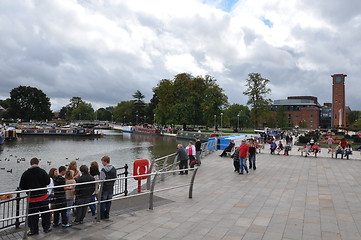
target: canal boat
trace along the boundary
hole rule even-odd
[[[102,136],[102,134],[96,130],[92,129],[78,128],[62,128],[58,127],[48,128],[42,128],[34,127],[36,128],[25,127],[21,127],[16,129],[16,133],[19,135],[23,136],[30,135],[37,136],[35,135],[46,136],[87,136],[98,137]]]

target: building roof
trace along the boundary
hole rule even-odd
[[[275,100],[273,101],[273,105],[282,106],[290,106],[294,105],[301,106],[311,106],[320,107],[322,106],[318,103],[312,100],[306,99],[283,99],[279,100]]]

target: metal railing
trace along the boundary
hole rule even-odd
[[[165,172],[169,170],[173,170],[172,173],[174,175],[177,173],[174,171],[177,167],[177,164],[179,164],[176,153],[174,153],[160,158],[154,159],[150,162],[149,173],[156,172]],[[211,142],[204,142],[200,145],[202,150],[200,156],[201,160],[204,157],[217,150],[217,145],[215,141]],[[150,185],[151,179],[147,177],[146,188],[148,190],[150,189]],[[162,173],[160,181],[164,181],[166,176],[170,174],[163,174]]]
[[[29,201],[23,200],[29,197],[31,192],[36,191],[47,189],[60,188],[74,186],[87,185],[91,184],[100,183],[100,192],[104,183],[110,181],[114,181],[114,179],[102,180],[80,183],[70,184],[53,187],[48,187],[10,192],[4,194],[15,194],[18,196],[23,195],[23,197],[19,197],[24,201],[23,205],[22,212],[15,216],[1,216],[0,223],[16,221],[19,227],[21,223],[25,223],[24,226],[24,230],[23,239],[27,239],[28,222],[28,218],[35,215],[76,208],[97,204],[97,209],[101,209],[101,204],[106,202],[118,200],[146,194],[149,194],[149,209],[153,210],[154,197],[154,193],[173,189],[189,186],[188,197],[191,198],[193,197],[193,188],[195,177],[198,169],[196,166],[195,168],[160,172],[154,172],[147,174],[137,176],[137,177],[146,176],[150,179],[152,179],[152,181],[149,192],[145,192],[128,196],[122,196],[118,195],[109,200],[95,200],[95,202],[90,202],[85,204],[81,204],[68,207],[58,208],[46,211],[29,214],[28,210],[29,208]],[[155,191],[155,186],[157,182],[158,176],[166,174],[170,174],[185,170],[193,171],[193,174],[189,183],[156,190]],[[133,179],[134,181],[134,176],[129,176],[125,177],[120,177],[120,180]],[[100,211],[97,211],[97,222],[100,222],[101,217],[100,215]],[[22,221],[16,220],[17,219],[22,219]]]
[[[0,222],[0,230],[14,226],[17,228],[21,225],[20,224],[25,222],[25,217],[20,217],[21,213],[23,216],[27,206],[26,195],[24,195],[24,191],[18,191],[20,189],[16,189],[18,190],[14,192],[0,194],[2,196],[16,196],[9,199],[0,201],[0,219],[8,219],[10,220]],[[114,183],[114,196],[122,195],[123,194],[126,196],[128,193],[128,178],[122,178],[122,176],[127,177],[129,173],[128,172],[128,166],[126,163],[124,167],[117,168],[117,170],[125,170],[122,172],[118,173]],[[49,188],[54,188],[53,186]]]

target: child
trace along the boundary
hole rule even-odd
[[[237,173],[239,172],[240,164],[239,151],[239,147],[235,147],[235,150],[231,157],[233,158],[233,163],[235,170],[234,168],[234,172],[238,172]]]

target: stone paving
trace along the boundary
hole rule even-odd
[[[170,200],[150,210],[145,208],[131,211],[124,211],[120,214],[112,214],[111,220],[98,223],[91,221],[66,229],[57,229],[47,234],[42,233],[31,239],[145,239],[149,240],[158,239],[166,240],[185,239],[230,240],[235,239],[249,240],[253,239],[276,240],[312,240],[317,239],[328,240],[341,239],[346,240],[361,239],[361,157],[359,152],[354,152],[350,160],[332,159],[327,153],[327,149],[323,149],[319,157],[301,157],[294,146],[289,156],[277,155],[270,155],[267,148],[257,155],[257,170],[251,170],[249,174],[241,175],[234,172],[231,158],[219,158],[220,150],[204,158],[196,176],[192,200],[188,198],[188,186],[155,193],[160,197]],[[192,174],[170,177],[166,181],[157,183],[156,189],[182,184],[189,183]],[[12,239],[13,237],[3,236],[2,239]]]

